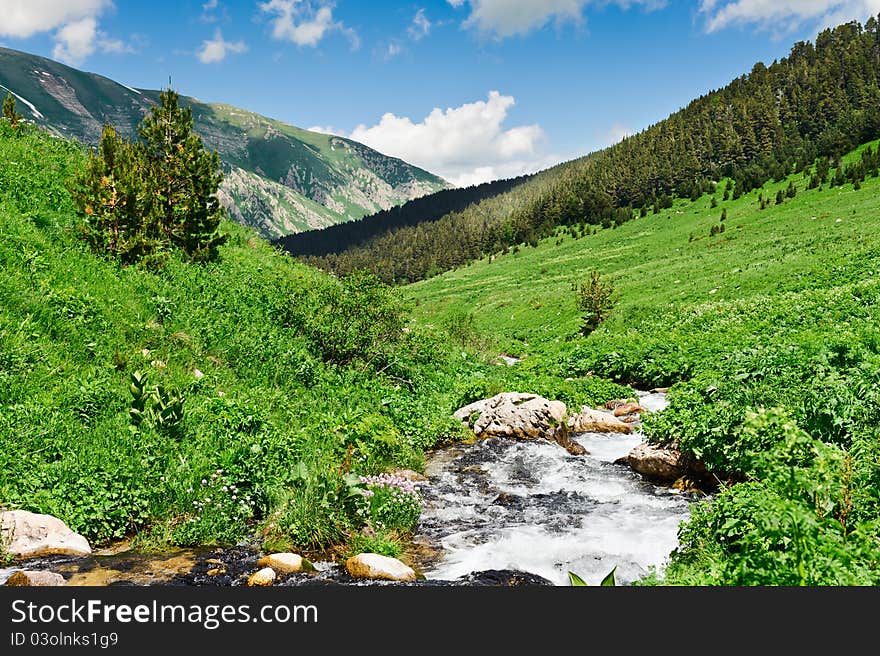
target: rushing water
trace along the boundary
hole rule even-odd
[[[618,583],[629,583],[647,573],[652,566],[662,566],[669,553],[677,546],[677,525],[688,516],[689,498],[677,491],[652,485],[623,465],[613,464],[643,440],[640,434],[627,435],[585,433],[574,438],[590,452],[588,456],[573,457],[555,443],[541,440],[528,442],[491,439],[437,453],[428,464],[429,483],[424,490],[425,501],[419,529],[420,538],[441,548],[441,557],[424,573],[428,579],[454,579],[471,572],[494,569],[521,570],[542,576],[564,586],[571,570],[595,586],[616,565]],[[663,394],[642,394],[641,405],[655,412],[666,406]]]

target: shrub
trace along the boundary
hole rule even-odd
[[[394,530],[392,531],[410,532],[415,526],[421,514],[420,496],[414,483],[398,475],[381,474],[377,476],[360,477],[360,481],[365,487],[363,494],[367,502],[367,515],[370,526],[377,531]]]
[[[325,362],[347,366],[356,360],[381,368],[388,365],[394,348],[403,339],[408,313],[399,292],[387,286],[372,274],[358,272],[340,281],[330,279],[308,293],[309,298],[292,303],[292,313],[288,322],[291,327],[302,332]]]
[[[603,281],[598,271],[592,270],[588,281],[572,285],[576,295],[576,306],[583,314],[583,320],[581,332],[584,336],[591,334],[610,314],[614,305],[614,287],[612,281]]]
[[[447,332],[454,341],[462,346],[478,346],[480,341],[478,333],[476,329],[473,313],[461,308],[452,311],[443,321],[443,326]]]

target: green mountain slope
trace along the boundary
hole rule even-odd
[[[219,152],[228,176],[221,197],[234,219],[270,238],[353,220],[448,187],[446,182],[428,172],[344,138],[310,132],[229,105],[205,103],[193,98],[181,99],[193,108],[196,128],[208,147]],[[0,47],[0,94],[8,90],[17,95],[20,113],[61,136],[74,137],[86,143],[97,143],[103,123],[113,123],[122,134],[132,136],[151,103],[157,100],[159,92],[133,89],[98,75],[80,71],[41,57]]]
[[[517,188],[431,222],[387,232],[341,253],[333,253],[310,261],[339,274],[365,268],[393,283],[419,280],[524,242],[535,243],[561,225],[608,226],[666,208],[674,197],[695,199],[711,188],[714,181],[727,176],[735,182],[730,192],[735,198],[767,182],[810,167],[819,156],[833,162],[856,146],[880,137],[880,22],[872,18],[863,25],[850,23],[820,32],[814,43],[796,42],[788,57],[768,65],[761,63],[723,88],[703,96],[657,124],[609,148],[562,165],[538,175]]]

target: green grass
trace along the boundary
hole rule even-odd
[[[97,544],[133,534],[142,547],[259,541],[313,553],[348,542],[347,553],[367,545],[392,553],[403,547],[398,535],[368,535],[357,476],[422,465],[426,449],[465,437],[450,413],[471,401],[503,391],[535,392],[577,407],[631,394],[616,383],[673,384],[670,408],[645,422],[649,440],[676,441],[725,482],[715,501],[700,506],[681,532],[682,547],[664,576],[644,583],[735,584],[880,584],[880,248],[880,181],[871,178],[861,186],[807,191],[797,175],[798,197],[760,211],[755,193],[712,209],[708,197],[578,239],[567,235],[418,284],[399,293],[358,278],[341,282],[275,251],[247,229],[226,222],[229,239],[216,263],[195,266],[173,258],[162,272],[122,266],[91,253],[78,235],[77,219],[64,184],[85,160],[81,147],[31,130],[17,136],[0,120],[0,505],[54,514]],[[613,315],[588,337],[583,339],[572,286],[594,269],[613,279],[619,296]],[[133,421],[133,381],[148,392],[143,421]],[[183,418],[160,413],[163,401],[182,398]],[[500,352],[525,357],[515,368],[491,363]],[[725,233],[708,236],[726,208]],[[762,189],[771,199],[789,180]]]
[[[343,539],[360,525],[344,508],[345,472],[369,474],[400,466],[419,466],[424,448],[459,435],[460,427],[450,417],[452,379],[462,360],[443,340],[417,328],[390,336],[369,362],[356,359],[338,365],[324,358],[317,340],[334,337],[357,318],[322,306],[340,283],[279,253],[247,229],[227,222],[223,229],[231,235],[218,263],[195,267],[175,259],[158,274],[94,256],[77,234],[77,221],[64,184],[85,159],[80,147],[30,130],[18,137],[0,120],[0,504],[56,515],[97,544],[136,533],[144,543],[168,540],[186,545],[249,539],[277,513],[291,515],[292,499],[309,498],[316,502],[294,512],[297,547],[308,548]],[[128,415],[132,406],[131,375],[146,374],[148,384],[183,399],[183,421],[162,424],[155,416],[137,426]],[[404,308],[391,303],[398,321],[408,322]],[[307,319],[323,313],[323,326],[309,325]],[[375,307],[391,297],[369,297]],[[375,371],[381,357],[385,373]]]
[[[560,246],[555,238],[542,240],[537,248],[522,246],[520,252],[486,258],[438,277],[409,286],[408,293],[417,303],[417,317],[439,324],[456,311],[472,312],[477,330],[495,337],[500,347],[522,355],[538,351],[575,333],[580,325],[570,285],[585,280],[592,268],[613,279],[620,299],[604,331],[614,333],[634,327],[643,318],[669,308],[693,308],[783,292],[810,290],[861,279],[880,272],[877,249],[880,244],[880,179],[869,179],[860,191],[853,191],[852,185],[832,189],[805,191],[807,180],[797,175],[729,202],[721,202],[723,180],[716,195],[720,205],[712,210],[708,195],[695,202],[677,199],[674,208],[578,239],[566,234]],[[786,188],[790,179],[798,186],[798,197],[760,211],[757,200],[759,192],[774,199],[777,190]],[[728,211],[725,233],[710,238],[710,227],[718,225],[723,208]]]

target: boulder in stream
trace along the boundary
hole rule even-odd
[[[499,394],[491,398],[475,402],[455,411],[454,416],[472,429],[478,438],[547,439],[555,441],[573,455],[583,455],[587,453],[581,445],[571,439],[566,420],[567,410],[565,404],[559,401],[552,401],[537,395],[512,392]]]
[[[580,413],[568,419],[568,426],[571,431],[577,433],[622,433],[626,434],[633,432],[633,426],[622,421],[609,412],[593,409],[584,405]]]
[[[345,564],[346,571],[354,578],[369,579],[377,579],[393,581],[415,581],[417,576],[414,570],[398,559],[384,556],[373,553],[362,553],[348,559]]]
[[[671,483],[677,480],[686,474],[688,470],[688,465],[681,451],[675,446],[664,446],[644,443],[635,447],[626,458],[628,464],[633,470],[651,479]]]
[[[80,556],[87,556],[92,553],[87,539],[73,531],[61,520],[52,516],[19,510],[0,512],[0,538],[6,551],[14,557],[24,559],[55,555]]]
[[[257,566],[263,568],[270,568],[278,574],[291,574],[314,569],[310,562],[304,559],[300,555],[292,553],[276,553],[260,558],[257,562]]]
[[[276,578],[276,573],[271,567],[266,567],[261,569],[253,574],[248,578],[247,585],[252,587],[259,586],[271,586],[274,582]]]
[[[637,403],[626,403],[614,408],[613,413],[615,417],[623,417],[629,415],[640,414],[645,413],[645,409]]]

